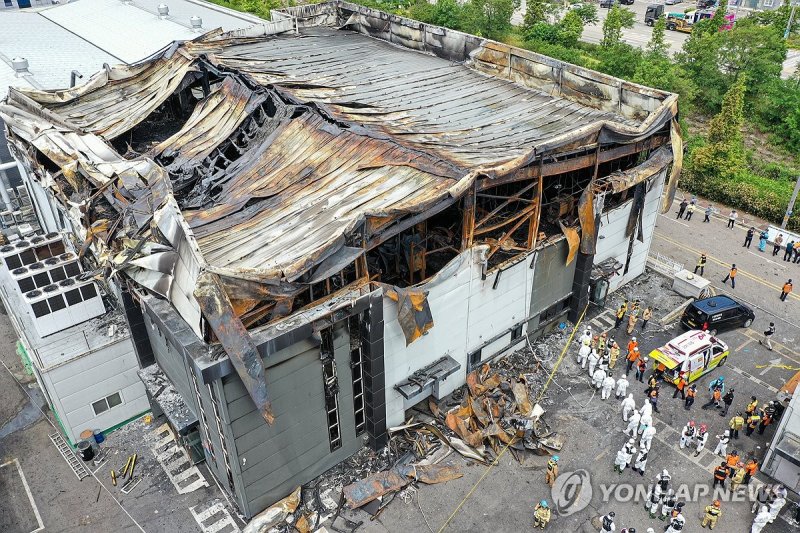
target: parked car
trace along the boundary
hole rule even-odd
[[[616,2],[616,0],[600,0],[600,8],[605,8],[610,9]]]
[[[718,0],[698,0],[696,6],[697,8],[702,9],[712,8],[716,6],[718,2],[716,1]]]
[[[686,329],[712,330],[717,332],[742,327],[749,327],[753,322],[755,315],[751,308],[734,300],[728,296],[721,295],[694,301],[686,308],[681,319],[681,326]]]
[[[634,4],[634,0],[619,0],[620,3],[626,5],[632,5]]]
[[[683,0],[665,0],[665,5],[676,5],[674,4],[682,3]]]

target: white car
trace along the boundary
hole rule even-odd
[[[665,0],[665,5],[676,5],[674,4],[682,3],[682,0]]]

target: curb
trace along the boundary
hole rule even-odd
[[[661,318],[660,322],[662,325],[666,325],[675,320],[679,315],[683,313],[687,306],[695,300],[692,296],[683,303],[663,317]]]

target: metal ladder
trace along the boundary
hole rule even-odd
[[[79,481],[91,475],[84,465],[83,462],[76,457],[71,448],[65,441],[60,433],[49,434],[50,439],[67,462],[79,480]]]

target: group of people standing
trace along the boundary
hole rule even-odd
[[[652,307],[646,306],[642,311],[640,300],[636,299],[630,305],[628,300],[624,300],[617,310],[616,315],[616,319],[614,329],[618,330],[620,326],[624,322],[627,315],[627,334],[632,335],[635,329],[637,322],[641,317],[641,331],[644,331],[648,322],[652,317]]]

